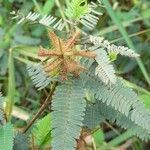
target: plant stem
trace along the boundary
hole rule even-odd
[[[103,122],[111,129],[118,135],[120,135],[120,132],[117,130],[110,124],[106,121]]]
[[[101,36],[108,33],[112,32],[116,30],[118,30],[118,26],[116,25],[113,25],[109,26],[101,30],[101,31],[97,34]],[[127,21],[122,22],[123,27],[127,27],[134,23],[142,20],[144,18],[141,17],[140,17]]]
[[[119,30],[122,35],[122,36],[126,42],[129,47],[129,48],[134,50],[136,49],[132,41],[129,37],[127,32],[123,26],[121,22],[115,13],[111,6],[110,2],[107,0],[103,0],[103,2],[106,7],[107,11],[111,18],[113,22],[117,25]],[[145,79],[150,86],[150,78],[146,69],[141,59],[142,58],[136,58],[137,64],[138,62],[139,67],[145,78]]]
[[[50,92],[43,104],[39,110],[31,120],[23,131],[23,133],[26,133],[28,130],[36,120],[44,111],[47,106],[52,99],[52,96],[54,92],[57,85],[57,82],[54,82],[53,84]]]
[[[147,30],[140,31],[129,35],[129,37],[133,37],[139,35],[150,32],[150,29],[145,29]],[[110,42],[111,43],[113,43],[123,40],[123,37],[121,37],[116,39],[115,39]]]

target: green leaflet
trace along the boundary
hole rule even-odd
[[[37,146],[42,147],[49,145],[51,141],[51,129],[52,131],[51,124],[51,115],[49,114],[47,115],[38,121],[35,125],[35,126],[31,132],[31,136],[35,137],[34,138],[35,143],[33,143]]]
[[[52,149],[55,150],[65,150],[75,150],[76,144],[76,140],[74,139],[78,139],[80,135],[81,128],[86,104],[84,99],[85,93],[85,92],[81,84],[81,82],[79,79],[75,79],[73,80],[64,82],[64,83],[57,87],[57,88],[53,97],[52,106],[53,111],[52,114],[52,129],[53,127],[52,134]]]
[[[30,77],[31,77],[32,81],[36,88],[37,86],[38,90],[40,90],[44,88],[48,85],[49,85],[52,79],[45,73],[44,69],[43,69],[41,64],[37,64],[33,65],[32,64],[28,64],[27,66],[27,70]]]
[[[99,64],[98,65],[95,70],[95,75],[97,75],[105,84],[109,84],[110,83],[115,84],[116,82],[116,78],[115,71],[112,64],[110,64],[109,58],[105,50],[101,48],[102,49],[98,49],[95,51],[97,55],[95,59],[97,60],[95,61]]]
[[[87,0],[72,0],[72,1],[68,6],[65,13],[68,18],[77,23],[80,23],[85,27],[90,30],[93,30],[97,24],[99,19],[99,15],[100,16],[103,14],[95,9],[97,9],[99,5],[95,4],[97,3],[92,2],[88,4],[87,5]]]
[[[113,52],[110,52],[109,54],[109,58],[111,62],[116,60],[117,58],[117,53]]]
[[[54,15],[46,15],[42,16],[41,14],[42,14],[41,10],[38,11],[41,12],[40,14],[35,12],[31,12],[31,11],[24,17],[22,17],[22,14],[18,12],[12,12],[12,15],[14,15],[13,19],[19,19],[18,24],[22,23],[26,21],[35,22],[35,21],[44,26],[52,28],[56,30],[62,31],[64,28],[66,23],[64,19],[65,15],[69,18],[66,19],[68,19],[67,23],[71,25],[74,25],[75,29],[79,24],[81,24],[85,27],[91,30],[94,29],[98,22],[99,18],[102,14],[102,13],[96,10],[98,7],[100,5],[93,2],[87,4],[87,0],[72,0],[72,1],[70,4],[68,1],[67,6],[67,8],[65,12],[65,13],[61,19],[58,18],[53,16]],[[36,4],[37,5],[37,2],[34,1]],[[39,6],[36,7],[39,9]],[[44,11],[43,13],[45,13]]]
[[[12,150],[13,146],[13,126],[12,125],[8,123],[9,124],[7,124],[4,126],[0,126],[0,146],[1,150]]]
[[[87,0],[72,0],[70,4],[66,10],[66,16],[71,19],[76,19],[74,20],[79,19],[80,19],[81,16],[86,14],[88,11],[88,9]]]

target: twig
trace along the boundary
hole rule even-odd
[[[110,124],[106,121],[103,122],[111,129],[118,135],[120,135],[120,132],[117,131],[119,130],[117,130]]]
[[[43,112],[44,110],[47,106],[47,105],[52,98],[52,96],[55,90],[57,83],[58,82],[54,82],[54,84],[53,84],[50,92],[48,96],[39,110],[31,120],[23,131],[23,133],[26,133],[28,130],[36,120]]]

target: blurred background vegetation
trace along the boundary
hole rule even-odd
[[[47,39],[47,35],[46,28],[43,26],[38,24],[28,23],[20,25],[17,25],[17,21],[12,19],[10,12],[14,10],[19,11],[26,15],[30,11],[34,11],[43,15],[46,14],[52,14],[55,16],[61,17],[57,2],[57,0],[8,0],[0,0],[0,90],[8,99],[12,99],[13,113],[13,123],[16,128],[21,128],[25,125],[27,120],[38,110],[46,96],[47,95],[46,90],[43,92],[37,92],[28,76],[26,69],[26,65],[29,60],[36,60],[37,56],[38,46],[43,45],[48,46],[49,42]],[[150,108],[150,69],[150,0],[111,0],[113,11],[117,17],[121,22],[126,30],[128,34],[123,34],[122,28],[118,26],[118,20],[112,17],[109,8],[101,6],[101,10],[104,14],[101,17],[94,31],[89,32],[92,33],[90,34],[103,36],[116,45],[126,45],[134,48],[134,50],[140,54],[140,61],[119,56],[119,57],[115,63],[117,74],[124,77],[126,84],[134,89],[139,95],[140,99],[144,102],[146,107]],[[100,144],[114,138],[114,130],[119,133],[120,129],[112,124],[108,124],[104,126],[103,131],[99,131],[93,136]],[[150,149],[150,145],[141,141],[134,137],[131,141],[124,139],[125,141],[120,149],[127,149],[125,146],[129,147],[129,149],[139,150],[146,149]],[[62,10],[66,5],[67,0],[60,0]],[[143,68],[145,65],[146,73]]]

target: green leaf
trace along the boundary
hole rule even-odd
[[[79,19],[80,17],[88,12],[88,9],[87,0],[72,0],[70,4],[66,10],[66,13],[67,17],[71,18],[72,19]]]
[[[112,64],[111,65],[107,54],[105,50],[103,49],[97,49],[96,52],[97,55],[95,59],[98,64],[98,65],[95,70],[95,75],[97,75],[105,84],[109,84],[110,83],[115,84],[116,82],[116,77],[114,68]]]
[[[51,139],[51,129],[52,131],[51,122],[51,115],[49,114],[47,115],[38,121],[35,125],[31,132],[31,136],[33,136],[35,141],[35,145],[41,147],[43,147],[47,145],[50,145]]]
[[[50,13],[55,3],[55,0],[47,0],[44,5],[43,8],[42,12],[43,14],[47,14]]]
[[[27,65],[27,69],[28,73],[32,80],[34,85],[39,89],[37,90],[40,90],[44,88],[50,84],[53,79],[47,75],[43,68],[41,64],[37,63],[39,64],[29,64]]]
[[[73,80],[64,82],[64,83],[57,87],[53,97],[52,106],[53,111],[52,114],[52,129],[53,127],[52,134],[52,149],[55,150],[60,150],[60,148],[63,150],[75,150],[76,144],[76,139],[78,139],[80,135],[81,128],[86,104],[84,99],[85,93],[85,91],[82,86],[81,81],[82,80],[76,79]]]
[[[0,149],[3,150],[12,150],[13,148],[13,126],[12,125],[8,123],[9,124],[7,124],[4,126],[0,126]]]
[[[97,131],[92,134],[92,135],[94,139],[94,141],[97,147],[104,144],[105,140],[103,130],[102,129],[98,129]]]
[[[111,62],[116,60],[117,58],[117,53],[113,52],[110,52],[109,54],[109,58]]]

